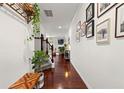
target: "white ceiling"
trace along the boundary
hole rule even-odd
[[[74,15],[75,14],[77,9],[79,5],[77,2],[77,4],[75,3],[40,3],[39,6],[40,4],[41,14],[41,22],[46,31],[47,35],[50,36],[62,36],[66,34],[67,34],[67,33],[69,29],[69,27]],[[53,16],[54,17],[47,17],[44,12],[43,10],[52,10]],[[58,29],[58,26],[62,26],[62,29]]]

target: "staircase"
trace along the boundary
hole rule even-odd
[[[49,43],[51,42],[49,42],[47,37],[45,40],[43,34],[41,34],[41,37],[35,37],[35,39],[40,39],[40,43],[41,45],[40,46],[42,51],[46,52],[46,54],[48,54],[52,63],[54,63],[53,55],[54,57],[53,50],[54,48],[52,44]]]

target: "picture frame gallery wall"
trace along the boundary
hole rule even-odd
[[[76,28],[76,40],[79,41],[82,39],[80,38],[85,36],[86,38],[90,38],[95,36],[96,38],[96,43],[106,43],[110,42],[110,41],[111,33],[110,35],[111,29],[110,30],[111,26],[111,17],[110,18],[106,18],[104,17],[107,13],[113,9],[115,11],[115,15],[110,15],[113,16],[115,16],[115,36],[113,37],[118,38],[124,37],[124,10],[123,12],[124,8],[124,3],[119,4],[117,3],[92,3],[88,4],[85,11],[86,11],[86,19],[82,21],[83,20],[79,20],[77,24],[79,25]],[[99,21],[99,19],[102,19],[102,21]],[[97,18],[97,23],[95,22],[96,20]],[[96,7],[97,9],[95,9]],[[94,11],[96,10],[96,12]]]
[[[82,4],[78,9],[75,15],[71,24],[70,30],[71,42],[71,49],[73,49],[73,51],[71,53],[72,59],[72,63],[77,66],[76,67],[79,72],[80,73],[81,73],[82,78],[85,77],[89,76],[89,78],[85,81],[89,83],[86,85],[89,85],[88,88],[111,88],[109,89],[116,88],[124,88],[124,83],[116,83],[118,82],[122,82],[123,80],[124,75],[122,73],[124,73],[123,68],[124,61],[123,57],[124,51],[122,51],[122,49],[124,46],[124,30],[123,26],[124,16],[124,4],[120,3],[116,4],[112,3],[110,8],[109,4],[105,5],[106,9],[101,9],[105,12],[101,12],[98,18],[97,3],[94,4],[94,17],[87,21],[86,20],[86,11],[90,3],[86,3],[88,4]],[[82,25],[83,24],[85,22],[86,31],[87,29],[88,31],[87,27],[91,27],[91,23],[92,19],[94,22],[94,36],[90,36],[92,35],[88,33],[87,32],[85,36],[80,36],[80,42],[76,42],[74,37],[75,35],[75,31],[76,25],[80,20]],[[87,69],[91,68],[94,70],[89,70]],[[116,75],[118,75],[118,77],[113,77]],[[79,55],[78,57],[74,55]],[[100,74],[98,77],[97,74]],[[77,61],[81,60],[80,61],[80,62]],[[122,72],[120,73],[117,72]],[[107,80],[107,85],[106,83]],[[107,7],[108,5],[108,9]],[[111,72],[111,76],[110,74]]]
[[[87,21],[86,30],[86,37],[89,38],[94,36],[94,22],[93,17],[94,19],[94,13],[95,15],[94,11],[95,7],[94,9],[95,5],[94,3],[90,3],[86,9],[86,23]]]

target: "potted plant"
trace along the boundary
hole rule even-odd
[[[65,48],[63,45],[63,47],[59,47],[59,49],[60,55],[64,56],[64,52]]]
[[[35,72],[39,72],[40,70],[41,65],[42,65],[47,62],[48,62],[49,58],[48,60],[49,56],[43,51],[38,51],[40,50],[34,52],[34,56],[32,58],[32,63],[33,65],[32,70],[33,68]]]

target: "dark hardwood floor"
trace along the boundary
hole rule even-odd
[[[45,77],[45,83],[43,89],[87,89],[87,88],[85,84],[76,71],[72,65],[69,61],[64,60],[64,57],[62,56],[56,56],[54,59],[55,64],[55,68],[53,69],[49,69],[44,71]]]

